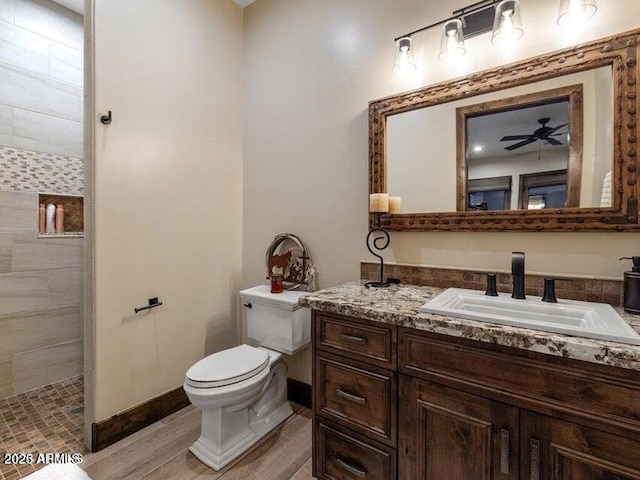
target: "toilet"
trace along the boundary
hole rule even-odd
[[[310,343],[310,309],[299,306],[299,298],[307,292],[287,291],[277,294],[271,294],[269,286],[262,285],[239,292],[246,315],[247,337],[256,347],[245,344],[218,352],[204,358],[187,370],[184,389],[191,403],[202,411],[201,435],[189,449],[198,459],[215,470],[219,470],[243,453],[293,413],[287,398],[287,368],[282,359],[282,353],[291,355]]]

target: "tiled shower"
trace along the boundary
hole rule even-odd
[[[82,115],[83,109],[83,17],[49,0],[0,0],[0,156],[0,332],[0,399],[82,374],[83,264],[83,240],[80,227],[70,234],[44,235],[39,231],[39,204],[55,198],[57,203],[71,202],[67,215],[82,215],[83,173]],[[81,225],[81,219],[75,218],[75,223]]]

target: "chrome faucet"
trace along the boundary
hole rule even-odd
[[[512,252],[512,264],[511,268],[512,272],[513,287],[512,298],[519,299],[525,299],[525,256],[524,252]]]

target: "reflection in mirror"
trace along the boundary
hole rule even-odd
[[[506,210],[579,207],[582,163],[583,126],[582,84],[457,108],[458,122],[458,210]],[[494,178],[509,179],[508,186],[504,185],[479,192],[475,186],[479,181],[489,185]],[[485,201],[501,194],[509,196],[511,202],[498,203]],[[528,188],[534,188],[539,201],[528,202]],[[537,178],[535,187],[528,183]]]
[[[482,94],[386,116],[386,191],[403,197],[403,211],[407,213],[452,212],[469,209],[482,209],[485,201],[494,205],[496,209],[527,209],[543,205],[541,200],[523,202],[521,192],[522,175],[567,169],[567,183],[568,193],[565,202],[567,207],[600,207],[605,178],[613,165],[613,76],[611,64],[600,67]],[[502,138],[529,135],[539,128],[546,127],[553,129],[565,123],[566,127],[555,130],[551,135],[569,133],[571,126],[579,126],[577,114],[571,116],[568,102],[552,102],[548,105],[529,105],[523,112],[513,113],[520,120],[509,119],[505,121],[509,126],[491,125],[491,115],[478,116],[478,130],[470,120],[468,138],[469,152],[465,141],[463,162],[456,162],[458,139],[457,109],[497,102],[556,89],[568,88],[581,86],[583,110],[582,120],[583,140],[575,146],[577,156],[581,150],[581,172],[572,180],[579,167],[573,165],[566,151],[564,164],[553,158],[561,148],[553,142],[536,140],[514,150],[504,150],[526,140],[501,141]],[[489,172],[481,173],[478,159],[483,157],[504,165]],[[571,135],[564,138],[559,135],[550,137],[565,144],[572,141]],[[486,145],[484,153],[472,151],[476,145]],[[512,180],[507,188],[500,178],[509,176]],[[464,188],[459,187],[460,179],[464,179]],[[543,126],[539,120],[550,118]],[[555,189],[554,198],[559,198]]]

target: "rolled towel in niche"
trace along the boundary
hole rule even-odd
[[[46,212],[45,231],[47,233],[55,233],[55,217],[56,207],[53,203],[49,203],[46,208]]]
[[[612,191],[611,170],[605,176],[603,181],[602,190],[601,194],[600,207],[612,207]]]

